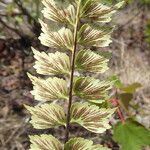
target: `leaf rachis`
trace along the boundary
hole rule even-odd
[[[76,17],[76,21],[74,29],[74,42],[72,54],[71,65],[71,73],[70,80],[70,84],[69,89],[70,87],[69,91],[70,89],[69,94],[69,98],[68,109],[67,116],[66,129],[65,142],[67,142],[69,137],[69,132],[70,118],[71,114],[70,113],[70,109],[71,109],[73,94],[72,96],[73,88],[74,73],[75,67],[75,59],[77,47],[77,34],[79,21],[80,9],[81,0],[79,0],[77,10]]]

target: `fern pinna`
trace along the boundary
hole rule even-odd
[[[70,138],[69,135],[72,124],[76,123],[88,130],[95,133],[102,133],[110,128],[109,119],[114,112],[114,109],[108,108],[101,108],[96,105],[109,99],[108,93],[112,86],[112,82],[108,80],[101,81],[90,76],[93,74],[102,73],[108,69],[108,59],[98,53],[91,50],[90,47],[97,47],[99,48],[108,46],[111,42],[111,33],[114,28],[108,27],[108,24],[111,20],[112,15],[123,5],[123,1],[113,6],[106,6],[99,2],[101,0],[43,0],[44,7],[43,11],[44,17],[48,20],[47,24],[42,21],[40,21],[42,28],[42,32],[39,38],[43,45],[54,49],[55,53],[50,53],[40,52],[34,49],[33,48],[34,57],[36,60],[34,68],[35,68],[38,74],[45,75],[43,78],[33,76],[29,73],[28,75],[34,85],[32,93],[35,99],[41,103],[35,107],[25,106],[32,116],[30,121],[35,129],[47,129],[65,125],[66,131],[66,135],[64,135],[64,144],[51,135],[46,134],[30,136],[31,145],[30,150],[109,150],[101,145],[94,145],[92,141],[79,137]],[[62,104],[68,104],[60,107],[60,103],[56,104],[59,100],[63,100]]]

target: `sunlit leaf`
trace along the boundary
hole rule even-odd
[[[65,146],[64,150],[111,150],[105,147],[102,147],[104,146],[97,144],[99,145],[93,145],[93,142],[90,140],[85,139],[81,138],[73,138],[69,140],[65,145]]]
[[[77,69],[82,70],[89,72],[100,73],[104,73],[107,69],[108,71],[108,62],[109,60],[100,55],[95,53],[95,52],[90,51],[92,50],[80,50],[77,55],[76,59],[76,63]]]
[[[83,46],[88,46],[88,47],[92,46],[101,47],[105,47],[110,46],[108,45],[112,42],[110,34],[111,32],[111,30],[109,30],[101,29],[101,30],[87,24],[86,24],[82,26],[78,34],[78,43]]]
[[[95,145],[93,143],[91,140],[89,140],[81,138],[73,138],[68,141],[64,146],[57,139],[51,135],[46,135],[44,134],[40,136],[36,135],[34,136],[30,136],[31,145],[30,150],[110,150],[110,149],[99,144]]]
[[[127,86],[121,87],[120,89],[125,92],[129,93],[133,93],[137,91],[136,90],[142,86],[140,83],[135,83],[131,84]]]
[[[46,129],[51,128],[62,125],[65,125],[66,119],[65,115],[64,110],[62,107],[57,104],[43,104],[40,106],[31,107],[29,106],[25,106],[29,112],[30,112],[32,116],[31,115],[31,120],[30,122],[33,126],[34,128],[39,129]]]
[[[113,135],[114,140],[120,144],[122,149],[123,150],[140,150],[145,146],[150,145],[150,131],[144,127],[144,126],[137,122],[131,119],[127,119],[129,120],[126,120],[125,124],[122,124],[120,121],[114,128],[114,137]]]
[[[125,1],[119,2],[119,3],[115,5],[110,7],[102,4],[101,1],[95,0],[88,0],[82,3],[85,3],[81,5],[83,5],[83,6],[81,10],[81,17],[90,20],[88,21],[93,21],[105,23],[110,22],[113,15],[119,8],[123,6],[124,2]]]
[[[55,32],[56,31],[51,31],[48,26],[48,25],[41,21],[40,21],[42,28],[43,34],[42,32],[39,38],[39,39],[43,45],[54,48],[57,48],[65,50],[67,49],[72,50],[73,44],[73,34],[70,29],[63,27],[59,30]]]
[[[71,108],[71,122],[73,123],[77,123],[79,124],[88,130],[95,133],[102,133],[104,132],[111,127],[109,124],[109,119],[114,112],[114,109],[110,109],[100,108],[97,106],[93,105],[89,105],[89,103],[74,103]]]
[[[65,80],[54,77],[55,78],[50,78],[44,79],[38,78],[29,74],[28,75],[32,82],[34,86],[33,89],[33,91],[31,91],[32,95],[34,95],[35,99],[39,101],[50,101],[60,99],[67,99],[68,97],[68,93],[67,82]]]
[[[42,134],[44,135],[37,136],[39,135],[29,136],[30,137],[31,147],[30,145],[30,150],[63,150],[63,146],[57,139],[50,135]]]
[[[59,2],[55,0],[43,0],[43,3],[45,7],[42,12],[43,12],[43,13],[46,18],[58,23],[65,23],[63,24],[72,23],[70,24],[74,23],[75,14],[76,14],[74,6],[70,4],[68,7],[67,5],[63,7],[60,3],[61,2],[57,3]]]
[[[95,100],[99,101],[100,100],[104,100],[107,96],[108,92],[112,87],[112,82],[108,81],[101,81],[97,79],[95,79],[91,77],[80,77],[78,78],[77,78],[74,84],[74,91],[75,95],[79,96],[81,98],[89,100]]]
[[[46,54],[45,52],[40,52],[32,48],[34,55],[34,57],[36,60],[34,67],[36,69],[37,73],[44,75],[61,75],[65,74],[65,75],[70,73],[70,61],[68,56],[64,53],[58,52],[54,53],[50,53]]]
[[[133,94],[129,93],[121,93],[120,95],[119,93],[119,97],[120,103],[124,106],[122,107],[126,107],[124,108],[128,110],[128,109],[130,101],[133,99]]]

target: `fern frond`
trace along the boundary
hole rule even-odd
[[[108,71],[108,62],[109,60],[100,55],[96,53],[91,51],[92,50],[88,50],[84,49],[86,50],[80,50],[77,55],[76,58],[76,66],[77,70],[80,70],[88,72],[99,73],[104,73],[107,69]]]
[[[108,89],[109,91],[112,87],[112,82],[108,81],[101,81],[97,79],[95,79],[91,77],[80,77],[78,78],[77,78],[74,84],[74,91],[75,95],[76,95],[81,98],[88,100],[94,100],[96,101],[105,100],[105,98],[106,98],[108,94]]]
[[[27,106],[25,106],[26,108],[31,114],[32,115],[30,123],[32,124],[35,129],[47,129],[63,125],[67,124],[66,123],[66,118],[65,113],[63,108],[57,104],[41,104],[43,105],[33,107]]]
[[[40,136],[36,135],[32,136],[29,136],[31,144],[30,149],[31,150],[63,150],[63,145],[59,142],[61,141],[59,141],[54,137],[50,135],[43,134]]]
[[[44,79],[38,78],[29,74],[28,75],[34,86],[32,91],[31,92],[35,99],[39,101],[51,101],[60,99],[64,99],[64,100],[68,99],[68,94],[67,81],[65,81],[65,80],[54,77],[55,78],[50,78]]]
[[[48,46],[46,47],[59,48],[61,50],[72,50],[73,46],[73,34],[70,29],[63,27],[57,31],[55,32],[56,31],[51,31],[48,26],[47,24],[42,21],[40,21],[42,28],[43,34],[42,32],[39,38],[39,39],[43,45]]]
[[[117,4],[113,6],[109,6],[103,5],[101,0],[42,0],[44,6],[43,13],[45,18],[49,20],[49,25],[40,20],[42,28],[42,32],[39,39],[44,46],[56,49],[59,51],[67,51],[67,54],[60,52],[50,53],[40,52],[34,49],[33,48],[34,57],[36,60],[34,67],[39,74],[46,76],[43,78],[39,78],[28,74],[28,75],[32,82],[33,86],[33,90],[31,92],[35,99],[44,103],[35,107],[25,106],[31,114],[31,123],[35,129],[46,129],[61,126],[66,126],[65,139],[65,143],[63,144],[54,137],[50,135],[43,134],[40,136],[36,135],[34,136],[30,136],[31,146],[30,150],[110,150],[100,145],[93,145],[93,142],[82,138],[69,139],[69,133],[71,123],[76,123],[88,130],[95,133],[102,133],[110,128],[109,121],[110,116],[114,113],[115,109],[107,109],[96,106],[97,103],[101,103],[105,101],[109,98],[108,93],[112,87],[113,81],[109,81],[107,80],[101,81],[85,75],[85,77],[75,76],[75,71],[83,75],[84,72],[95,73],[104,73],[108,68],[108,60],[99,54],[90,50],[90,47],[106,47],[112,42],[111,37],[112,27],[104,23],[110,22],[112,15],[122,6],[123,2]],[[51,102],[62,99],[63,100],[68,100],[67,110],[64,111],[65,108],[53,103],[47,104],[47,102]],[[88,101],[85,103],[73,103],[74,96],[76,96],[80,99]],[[56,76],[63,77],[58,79]],[[46,78],[48,76],[55,76]]]
[[[70,60],[68,56],[64,53],[58,52],[54,53],[50,53],[46,54],[45,52],[40,52],[36,50],[33,47],[32,49],[34,54],[34,58],[36,59],[34,67],[36,69],[37,73],[44,75],[69,75],[71,69],[70,66]]]
[[[104,109],[106,108],[100,109],[98,106],[94,105],[90,105],[87,103],[74,103],[71,108],[71,118],[72,118],[71,122],[73,123],[77,123],[79,124],[88,130],[95,133],[102,133],[112,127],[109,124],[109,119],[110,117],[114,112],[116,110],[112,109]]]
[[[81,28],[78,34],[78,43],[81,45],[87,47],[85,46],[91,47],[89,46],[101,47],[105,47],[110,46],[108,45],[112,42],[110,34],[111,32],[111,30],[103,30],[102,28],[102,30],[95,28],[93,27],[95,26],[91,26],[87,24],[84,24]]]

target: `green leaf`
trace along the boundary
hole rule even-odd
[[[109,80],[113,82],[115,87],[118,88],[122,88],[123,87],[123,83],[121,81],[118,77],[114,75],[115,76],[112,76],[108,79],[111,79]]]
[[[58,52],[54,53],[50,53],[46,54],[45,52],[40,52],[36,50],[33,48],[32,48],[34,55],[34,57],[36,60],[34,67],[36,69],[37,73],[44,75],[64,75],[62,74],[67,75],[65,74],[69,75],[70,73],[70,61],[69,56],[68,56],[64,53]]]
[[[126,109],[128,110],[129,104],[130,102],[133,98],[133,94],[129,93],[123,93],[119,94],[119,99],[121,103],[125,108]]]
[[[31,144],[30,149],[28,150],[63,150],[63,145],[54,137],[50,135],[43,134],[39,136],[38,135],[30,136],[29,136]]]
[[[76,60],[76,66],[78,70],[82,70],[87,72],[100,73],[104,73],[107,69],[108,71],[108,62],[109,60],[100,55],[96,53],[91,51],[92,50],[80,50],[77,55]]]
[[[84,127],[86,129],[92,132],[97,133],[102,133],[106,131],[108,129],[112,127],[109,124],[109,119],[113,113],[114,113],[115,109],[111,109],[99,108],[100,107],[93,105],[88,104],[90,103],[74,103],[71,108],[71,122],[73,123],[77,123]]]
[[[68,99],[68,94],[67,81],[63,80],[65,79],[55,78],[57,77],[52,78],[50,77],[46,79],[38,78],[29,74],[28,75],[34,86],[33,87],[33,91],[31,91],[31,93],[34,97],[36,100],[45,102],[46,101],[51,101],[61,99],[65,100]]]
[[[66,123],[66,118],[64,110],[62,107],[56,104],[41,104],[43,105],[33,107],[27,106],[25,106],[27,110],[32,114],[30,123],[32,124],[34,128],[39,129],[47,129],[62,125],[65,125]]]
[[[125,124],[122,124],[120,121],[114,128],[114,137],[113,135],[114,140],[120,144],[122,149],[123,150],[140,150],[145,146],[150,145],[150,131],[145,128],[144,126],[137,122],[133,120],[129,119],[127,120],[126,120]]]
[[[104,146],[97,144],[99,145],[93,145],[93,142],[90,140],[85,139],[81,138],[73,138],[69,140],[65,145],[65,146],[64,150],[110,150],[110,149],[106,147],[102,147]]]
[[[132,84],[131,84],[127,86],[120,88],[122,91],[129,93],[135,93],[137,89],[141,87],[142,85],[139,83],[134,83]]]
[[[112,87],[112,82],[110,81],[100,81],[99,79],[95,79],[91,77],[80,77],[76,79],[74,85],[74,91],[75,95],[86,100],[94,100],[98,102],[99,104],[99,101],[104,100],[108,97],[108,92]]]

